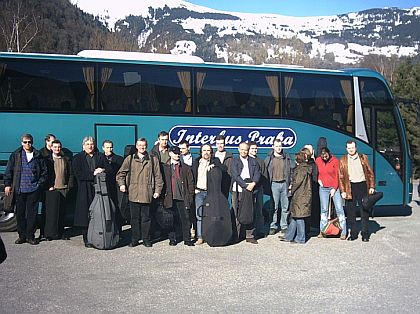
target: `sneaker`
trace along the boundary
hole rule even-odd
[[[285,236],[287,232],[287,228],[283,229],[280,230],[280,235]]]
[[[318,238],[325,238],[324,234],[323,233],[319,233],[317,237]]]
[[[343,234],[340,236],[340,240],[346,240],[347,239],[347,235]]]
[[[202,239],[198,239],[195,244],[198,245],[200,245],[204,243],[204,240]]]
[[[277,232],[277,230],[275,229],[270,229],[269,234],[270,235],[275,235]]]

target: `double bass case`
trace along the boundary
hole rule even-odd
[[[87,238],[89,244],[98,249],[111,249],[117,246],[119,239],[119,235],[115,220],[116,208],[112,201],[109,197],[106,182],[106,173],[101,173],[95,176],[95,196],[89,208],[89,213],[90,217]]]
[[[228,201],[221,191],[222,173],[221,169],[218,167],[214,167],[207,173],[207,196],[204,201],[202,209],[202,235],[203,239],[208,245],[213,247],[220,246],[224,246],[230,243],[232,235],[232,226],[230,208]]]

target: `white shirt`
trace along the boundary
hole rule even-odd
[[[226,151],[222,152],[216,151],[215,156],[215,157],[219,158],[219,159],[222,164],[224,160],[226,155]]]
[[[249,167],[248,162],[248,158],[244,158],[240,156],[240,160],[241,160],[243,164],[243,168],[240,175],[241,178],[244,179],[250,178]],[[242,192],[243,188],[236,182],[234,182],[232,189],[233,191]]]
[[[189,154],[185,155],[181,155],[181,157],[183,161],[183,163],[189,166],[192,166],[193,158],[190,152]]]
[[[27,160],[29,162],[33,159],[33,155],[34,155],[33,151],[31,152],[29,152],[25,151]]]
[[[199,162],[199,164],[197,174],[197,183],[196,185],[197,189],[206,190],[207,190],[207,175],[208,167],[210,163],[210,161],[203,158],[201,158]]]

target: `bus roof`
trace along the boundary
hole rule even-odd
[[[297,65],[273,64],[266,64],[256,65],[242,64],[220,63],[206,62],[199,57],[195,56],[149,53],[116,51],[96,50],[83,50],[76,55],[32,53],[0,52],[0,57],[11,58],[54,60],[73,61],[100,62],[114,62],[144,64],[169,65],[186,66],[193,66],[207,68],[232,69],[237,69],[250,70],[254,69],[258,70],[277,71],[281,70],[287,72],[321,73],[337,75],[356,76],[364,76],[375,77],[385,81],[383,77],[377,72],[370,69],[352,68],[335,70],[331,69],[308,68]]]

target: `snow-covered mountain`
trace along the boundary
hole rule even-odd
[[[102,0],[100,5],[90,0],[69,0],[82,10],[99,18],[109,28],[126,36],[136,36],[141,51],[164,52],[176,54],[185,53],[199,56],[208,61],[250,63],[279,62],[298,63],[308,58],[346,64],[358,63],[364,56],[370,54],[406,56],[418,54],[420,39],[420,7],[408,9],[390,8],[381,8],[330,16],[295,17],[273,14],[251,14],[220,11],[192,4],[182,0]]]

